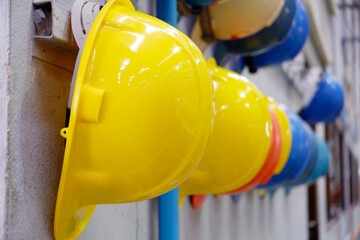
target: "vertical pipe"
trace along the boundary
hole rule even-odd
[[[179,191],[178,187],[164,194],[158,198],[159,208],[159,240],[179,240]],[[177,0],[157,0],[156,8],[157,12],[157,17],[175,27],[177,26]]]
[[[179,203],[178,205],[179,199],[179,192],[178,187],[169,192],[162,195],[158,198],[159,206],[159,240],[179,240]]]
[[[157,13],[157,17],[162,20],[175,27],[177,26],[177,1],[175,0],[157,0],[156,7]]]

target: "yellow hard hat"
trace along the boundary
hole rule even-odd
[[[268,27],[276,20],[280,13],[285,2],[285,0],[231,0],[222,4],[209,5],[209,10],[214,36],[218,39],[234,39],[243,38],[254,34],[266,27]]]
[[[281,172],[285,165],[289,156],[291,147],[291,129],[289,121],[285,112],[277,102],[271,97],[267,97],[268,104],[271,106],[277,117],[280,126],[282,143],[281,146],[281,150],[279,159],[277,165],[275,169],[274,174],[278,174]]]
[[[105,5],[97,17],[86,40],[78,72],[71,110],[69,127],[62,130],[61,135],[67,139],[63,166],[56,207],[54,228],[56,240],[74,239],[83,231],[97,204],[109,204],[139,201],[156,197],[172,189],[181,183],[196,167],[207,145],[212,126],[213,116],[213,85],[204,57],[192,41],[178,30],[160,20],[145,14],[135,11],[129,0],[112,0]]]
[[[266,100],[262,93],[252,84],[245,78],[236,73],[217,66],[214,59],[208,59],[208,65],[214,82],[215,92],[215,112],[214,127],[209,144],[199,165],[184,183],[180,185],[180,194],[181,202],[186,195],[199,194],[213,194],[227,192],[246,184],[259,172],[265,161],[270,146],[271,138],[271,119]]]

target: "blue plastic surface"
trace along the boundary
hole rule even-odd
[[[318,160],[319,156],[319,152],[317,140],[317,137],[311,128],[307,126],[310,136],[311,140],[311,151],[309,161],[304,171],[300,177],[294,181],[289,184],[294,185],[298,185],[307,182],[309,177],[312,175],[316,167]]]
[[[332,74],[326,71],[323,75],[322,78],[317,87],[317,90],[313,98],[309,104],[302,110],[300,114],[302,118],[308,122],[313,123],[324,122],[329,123],[333,122],[336,118],[341,112],[343,108],[344,102],[344,92],[342,87]]]
[[[329,167],[330,156],[329,149],[326,142],[323,140],[317,137],[317,141],[318,147],[319,150],[317,163],[314,170],[307,180],[307,182],[311,182],[316,180],[316,179],[325,175],[326,175],[327,172]]]
[[[296,15],[294,24],[291,29],[290,33],[283,42],[275,46],[269,50],[264,53],[259,55],[253,56],[253,63],[256,68],[271,65],[277,65],[294,58],[302,49],[304,45],[309,34],[309,23],[308,16],[306,10],[304,6],[300,0],[296,0]]]
[[[221,53],[223,46],[226,52],[235,53],[239,53],[245,55],[251,55],[258,54],[262,53],[266,51],[285,40],[286,36],[289,34],[295,18],[296,6],[296,0],[286,0],[283,8],[279,16],[272,25],[263,29],[257,33],[248,37],[234,40],[223,40],[215,51],[215,55],[224,54]],[[218,59],[220,56],[214,56]]]
[[[289,119],[291,128],[292,136],[291,148],[290,152],[289,157],[285,166],[281,173],[272,177],[267,184],[258,186],[258,188],[270,188],[279,187],[280,185],[288,183],[294,181],[300,177],[304,172],[310,160],[311,148],[311,138],[304,122],[300,118],[300,117],[288,109],[286,109],[286,113]]]

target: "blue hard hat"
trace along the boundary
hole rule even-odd
[[[205,6],[210,4],[211,3],[216,2],[216,0],[186,0],[186,2],[192,5],[196,5]]]
[[[253,64],[255,68],[271,65],[275,65],[280,64],[286,61],[294,58],[302,49],[304,45],[309,34],[309,23],[308,16],[306,10],[304,6],[300,0],[296,0],[296,15],[295,20],[290,33],[283,42],[275,46],[266,52],[252,57]]]
[[[322,176],[326,175],[326,174],[328,170],[330,157],[329,149],[326,142],[323,140],[317,137],[318,151],[318,158],[317,163],[314,170],[310,176],[309,175],[308,182],[310,182],[314,181],[318,178]]]
[[[272,177],[267,184],[261,185],[260,184],[259,188],[270,188],[277,187],[283,184],[294,181],[300,177],[304,172],[306,168],[309,164],[311,151],[311,137],[307,128],[306,130],[307,125],[293,112],[286,108],[286,113],[290,122],[290,124],[292,135],[291,150],[286,164],[281,173]]]
[[[310,137],[311,141],[311,151],[308,164],[307,165],[301,176],[293,182],[290,184],[295,185],[301,184],[305,182],[306,182],[313,172],[316,166],[316,164],[318,160],[318,150],[316,134],[313,131],[309,126],[305,126],[306,129]]]
[[[232,40],[224,40],[218,45],[219,49],[225,48],[227,52],[238,53],[245,55],[259,54],[266,51],[284,40],[288,34],[289,34],[295,18],[296,6],[296,0],[285,0],[285,4],[280,13],[280,14],[273,24],[265,28],[253,35],[243,38]]]
[[[316,181],[319,177],[323,176],[327,173],[329,164],[329,151],[326,142],[315,135],[316,147],[317,151],[316,152],[315,164],[310,173],[305,176],[297,181],[292,185],[297,185],[309,183]]]
[[[332,74],[325,70],[321,80],[318,85],[314,96],[310,103],[300,112],[301,117],[308,122],[313,123],[324,122],[329,123],[333,122],[336,118],[341,112],[343,108],[344,102],[344,92],[342,87]]]

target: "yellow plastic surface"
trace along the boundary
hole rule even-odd
[[[204,194],[214,194],[227,192],[240,187],[249,182],[261,169],[265,161],[270,146],[271,136],[271,119],[267,104],[266,99],[260,91],[244,77],[236,73],[217,66],[214,59],[208,59],[208,65],[214,82],[215,92],[215,114],[214,127],[209,144],[203,157],[199,165],[186,181],[180,185],[180,194],[181,202],[187,195]]]
[[[67,140],[63,166],[56,207],[54,231],[56,240],[74,239],[82,232],[97,204],[109,204],[133,202],[156,197],[176,187],[195,169],[205,150],[212,127],[213,115],[213,84],[203,55],[189,38],[176,29],[154,17],[135,11],[129,0],[113,0],[106,4],[97,17],[87,38],[78,72],[72,106],[69,127],[60,132]]]
[[[271,106],[275,113],[277,117],[280,127],[281,131],[281,135],[282,141],[281,150],[278,163],[275,169],[274,174],[279,174],[285,166],[286,163],[291,149],[291,130],[289,121],[285,112],[273,98],[269,97],[267,97],[268,104]]]
[[[284,5],[285,0],[231,0],[222,4],[218,4],[210,5],[209,8],[212,26],[215,37],[221,40],[243,38],[252,35],[269,26],[277,19]]]

